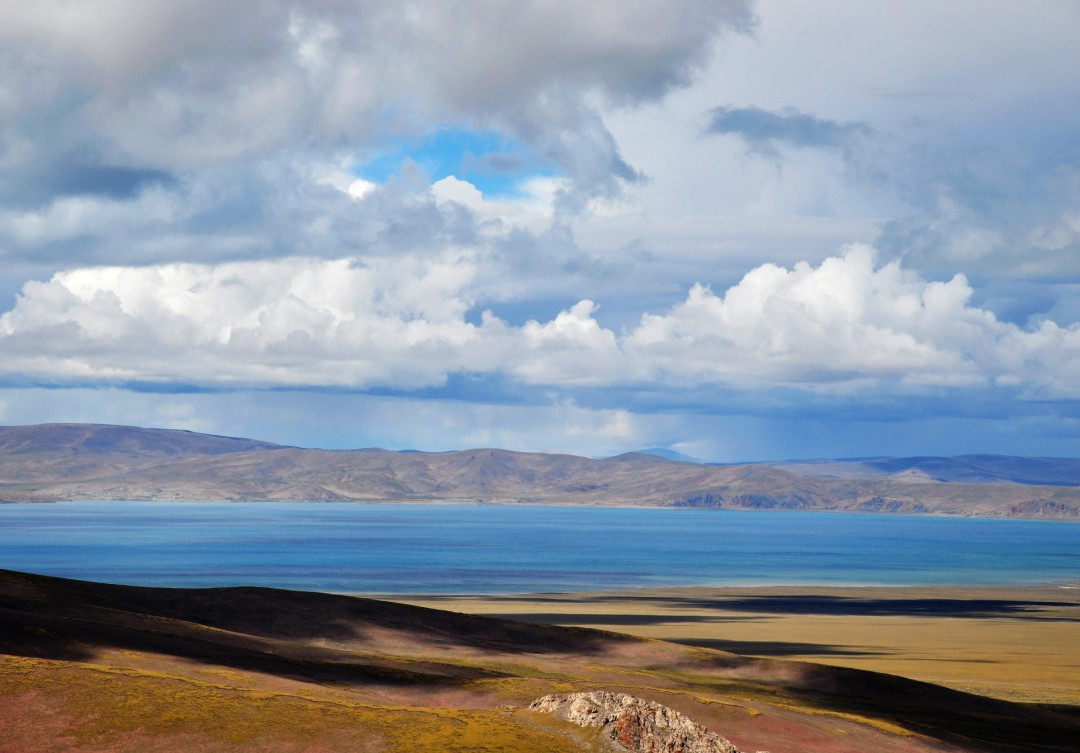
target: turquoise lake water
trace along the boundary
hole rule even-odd
[[[1080,523],[890,515],[698,510],[329,503],[186,503],[74,502],[70,503],[0,505],[0,568],[118,583],[161,586],[258,585],[305,590],[383,594],[432,593],[486,594],[586,590],[678,585],[881,584],[957,584],[1080,583]]]

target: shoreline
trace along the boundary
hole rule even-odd
[[[777,507],[698,507],[664,503],[622,503],[592,502],[526,501],[502,499],[474,499],[360,498],[319,500],[254,498],[235,499],[223,497],[214,499],[196,498],[72,498],[55,498],[0,499],[0,506],[113,503],[163,505],[241,505],[256,504],[279,505],[329,505],[451,507],[479,507],[572,509],[661,510],[680,512],[798,514],[898,518],[908,517],[962,520],[1029,521],[1044,523],[1068,523],[1080,525],[1080,515],[1018,515],[995,512],[935,510],[917,511],[893,511],[862,509],[844,509],[833,507],[793,508]]]
[[[374,599],[398,601],[414,599],[467,599],[490,600],[511,599],[529,600],[556,597],[580,597],[590,595],[612,596],[700,590],[714,592],[757,592],[774,590],[804,593],[815,593],[878,590],[899,592],[908,590],[985,592],[1047,590],[1076,591],[1080,594],[1080,580],[1071,579],[1059,581],[1027,581],[1004,583],[959,583],[953,582],[933,583],[809,582],[804,583],[794,582],[772,583],[766,582],[736,583],[633,585],[618,587],[574,590],[481,592],[477,591],[440,592],[434,591],[322,591],[328,593]]]

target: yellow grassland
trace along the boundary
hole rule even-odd
[[[990,685],[996,671],[1019,682],[1026,697],[1058,702],[1076,689],[1077,603],[1052,591],[999,592],[848,590],[811,594],[781,589],[729,591],[690,589],[625,593],[426,600],[432,606],[637,633],[645,639],[609,632],[555,628],[329,595],[245,589],[195,591],[130,588],[0,572],[0,753],[140,753],[147,750],[192,753],[562,753],[607,750],[597,734],[526,709],[531,700],[549,693],[600,690],[630,693],[677,709],[748,750],[768,749],[776,753],[954,753],[993,750],[997,753],[1072,753],[1080,728],[1075,710],[1006,704],[891,677],[805,663],[741,657],[715,648],[772,648],[786,658],[799,651],[822,660],[878,661],[874,669],[917,669],[945,664],[985,670],[975,681]],[[676,638],[689,646],[651,639]]]
[[[0,656],[0,703],[26,706],[37,717],[51,705],[64,710],[66,720],[62,738],[54,740],[56,750],[138,750],[149,730],[157,740],[186,740],[187,749],[200,751],[255,750],[295,751],[343,749],[341,743],[347,742],[352,750],[406,750],[460,752],[480,750],[531,753],[568,753],[579,750],[570,727],[520,709],[447,709],[368,704],[347,700],[347,694],[318,691],[307,694],[270,692],[225,682],[217,684],[151,671],[63,661]],[[0,750],[14,752],[27,742],[27,730],[8,727],[0,729]],[[27,723],[48,732],[48,725],[39,717]],[[237,671],[232,680],[239,683],[252,680]],[[47,690],[47,704],[41,697],[42,688]]]
[[[780,588],[660,589],[606,593],[480,597],[432,597],[407,599],[409,603],[486,615],[503,615],[533,621],[621,631],[633,635],[758,655],[877,671],[944,685],[952,688],[1011,701],[1080,705],[1080,590],[1060,587],[1002,588],[919,587]],[[842,614],[813,613],[813,604],[822,601],[829,606],[847,600],[854,606]],[[777,599],[792,605],[787,611],[754,609],[755,599],[765,605]],[[918,611],[922,602],[951,605],[937,613]],[[800,599],[811,603],[800,611]],[[1009,610],[993,605],[1009,604]]]

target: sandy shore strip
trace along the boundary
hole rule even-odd
[[[464,596],[392,597],[397,601],[455,611],[506,617],[534,622],[591,627],[746,654],[816,662],[884,672],[1012,701],[1080,705],[1080,586],[987,587],[805,587],[671,588],[600,593]]]

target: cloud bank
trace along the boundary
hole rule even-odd
[[[747,459],[743,445],[814,456],[823,437],[850,455],[905,446],[920,454],[950,435],[956,451],[1075,452],[1080,312],[1080,77],[1080,5],[911,0],[900,15],[884,0],[842,0],[825,8],[776,0],[600,0],[587,6],[563,0],[300,1],[248,4],[187,0],[0,1],[0,420],[88,419],[197,427],[312,442],[331,424],[337,445],[454,446],[453,438],[536,450],[601,443],[605,452],[686,443],[692,456]],[[406,412],[409,428],[387,434],[385,417]]]
[[[294,258],[209,265],[178,264],[143,267],[97,267],[59,272],[50,281],[27,283],[13,309],[0,316],[0,346],[7,355],[2,368],[9,376],[30,375],[45,382],[166,382],[213,388],[235,386],[415,389],[444,383],[454,374],[498,375],[520,383],[563,389],[635,385],[640,388],[674,390],[715,386],[748,388],[782,386],[821,391],[918,390],[982,385],[1015,388],[1030,398],[1080,396],[1080,325],[1062,327],[1048,320],[1025,330],[971,304],[972,288],[962,274],[945,281],[927,281],[892,262],[877,266],[872,248],[855,246],[815,266],[804,262],[789,268],[764,263],[720,295],[699,283],[666,312],[642,314],[636,326],[618,333],[597,321],[598,304],[584,299],[550,319],[513,326],[480,307],[476,284],[483,261],[473,250],[451,250],[437,256],[332,260]]]
[[[656,100],[674,88],[686,85],[707,60],[716,35],[723,29],[746,29],[751,21],[748,3],[738,0],[690,0],[675,12],[656,0],[600,0],[587,8],[565,0],[541,3],[472,2],[354,3],[321,2],[264,4],[257,7],[196,0],[106,0],[83,5],[50,0],[35,4],[0,3],[0,98],[16,116],[5,130],[0,198],[37,208],[69,195],[129,197],[150,186],[179,181],[196,171],[252,163],[287,152],[339,153],[343,150],[372,150],[400,138],[418,137],[434,124],[455,122],[507,131],[562,168],[572,181],[566,198],[616,192],[619,181],[635,178],[603,123],[597,103],[627,106]]]

